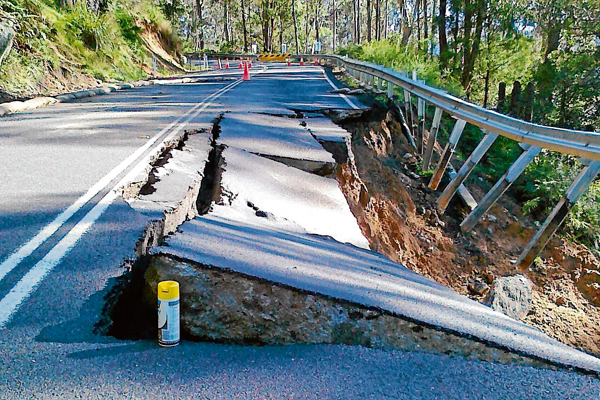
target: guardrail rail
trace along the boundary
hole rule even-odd
[[[356,80],[370,86],[386,90],[389,97],[394,99],[397,87],[400,94],[397,98],[404,105],[409,128],[415,143],[415,150],[423,156],[423,169],[429,169],[442,117],[446,114],[455,119],[454,128],[440,156],[429,185],[430,189],[437,189],[445,172],[452,168],[449,164],[467,123],[480,127],[486,134],[458,171],[451,174],[451,181],[444,189],[438,199],[438,211],[444,212],[454,195],[463,188],[463,184],[500,135],[519,142],[524,151],[479,203],[471,205],[472,210],[461,224],[462,231],[469,231],[490,209],[542,150],[546,149],[572,155],[580,159],[584,167],[521,254],[517,262],[523,270],[529,267],[564,221],[569,212],[600,173],[600,133],[548,127],[517,119],[460,99],[442,90],[426,85],[423,80],[418,80],[415,71],[411,76],[379,65],[338,56],[301,54],[290,56],[294,59],[318,59],[339,67],[343,67]],[[429,132],[425,130],[426,116],[425,109],[428,105],[436,108]],[[416,113],[413,106],[414,97],[417,104]],[[247,55],[234,55],[234,57],[250,57]]]

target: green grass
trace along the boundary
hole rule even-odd
[[[0,86],[10,92],[35,94],[42,89],[38,85],[50,71],[60,71],[60,67],[85,73],[107,82],[136,80],[146,77],[141,67],[151,65],[151,57],[144,48],[141,36],[143,30],[139,25],[145,24],[161,34],[165,42],[176,48],[176,36],[170,23],[156,6],[148,0],[136,2],[128,0],[115,0],[108,5],[108,9],[102,12],[91,12],[87,7],[87,2],[77,2],[72,8],[62,8],[52,1],[34,0],[0,0],[0,8],[4,14],[11,16],[17,21],[17,33],[14,47],[6,61],[0,68]]]

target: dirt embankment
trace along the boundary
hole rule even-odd
[[[83,65],[66,57],[55,44],[48,44],[50,49],[60,62],[58,67],[53,67],[48,63],[43,79],[29,82],[26,88],[17,94],[6,90],[0,87],[0,103],[25,100],[38,96],[56,96],[61,94],[100,87],[105,83],[87,73]],[[140,22],[138,26],[141,30],[140,37],[147,52],[155,57],[159,66],[172,73],[183,73],[186,69],[176,60],[180,58],[178,42],[176,38],[166,32],[159,32],[152,26],[146,23]],[[142,71],[149,77],[161,77],[165,76],[158,70],[155,74],[151,65],[139,64]],[[26,53],[34,50],[23,48],[18,49]],[[17,50],[19,45],[15,43]]]
[[[541,258],[530,270],[522,271],[513,263],[535,232],[535,225],[523,215],[519,206],[506,195],[480,222],[471,233],[463,233],[458,226],[468,212],[465,206],[455,198],[444,215],[436,213],[436,201],[439,194],[426,188],[430,177],[419,175],[420,159],[415,156],[398,123],[399,116],[383,107],[376,107],[359,120],[346,120],[341,124],[352,133],[351,148],[354,157],[338,168],[337,177],[349,204],[372,248],[393,260],[475,299],[482,301],[497,276],[524,272],[534,283],[533,306],[523,321],[572,346],[600,356],[600,315],[597,307],[600,303],[600,263],[587,248],[555,238],[549,243]],[[471,179],[468,187],[479,201],[485,193],[477,184],[477,179]]]

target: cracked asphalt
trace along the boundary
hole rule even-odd
[[[483,362],[421,352],[383,351],[357,347],[324,345],[270,347],[258,347],[186,342],[172,349],[160,349],[154,341],[121,341],[93,333],[93,325],[99,320],[104,296],[115,278],[124,272],[120,266],[124,258],[132,257],[135,244],[150,218],[133,210],[127,203],[117,197],[28,295],[0,331],[0,399],[61,398],[108,399],[141,398],[260,399],[570,399],[599,397],[600,383],[596,377],[564,369],[554,370]],[[0,262],[4,262],[37,233],[149,140],[174,123],[157,141],[156,145],[193,114],[180,118],[210,95],[235,81],[233,80],[145,87],[82,100],[0,118]],[[206,108],[187,123],[183,130],[206,125],[222,112],[235,111],[278,114],[306,108],[349,108],[341,97],[328,92],[331,88],[318,67],[290,68],[273,66],[205,104]],[[10,295],[18,282],[68,235],[78,223],[133,167],[144,159],[145,152],[113,178],[39,246],[0,279],[0,301]]]

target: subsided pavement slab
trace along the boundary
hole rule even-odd
[[[298,119],[267,115],[256,113],[232,113],[226,115],[221,124],[220,142],[228,146],[245,150],[252,153],[305,160],[334,163],[334,159],[311,135],[308,131],[301,126]]]
[[[209,214],[184,223],[176,234],[167,239],[166,245],[154,249],[152,253],[170,255],[207,265],[226,269],[304,290],[385,310],[404,317],[466,335],[528,355],[563,365],[600,373],[600,359],[573,349],[522,323],[471,300],[380,255],[349,245],[342,244],[332,239],[283,230],[277,228],[236,221]]]
[[[277,219],[278,224],[289,222],[296,224],[304,232],[332,237],[341,242],[347,242],[363,248],[369,248],[368,242],[363,235],[342,193],[336,180],[312,174],[263,157],[257,156],[236,148],[227,148],[223,153],[225,164],[221,185],[232,196],[230,207],[215,207],[214,212],[233,216],[237,220],[249,208],[248,203],[265,213],[259,221],[273,217]]]

